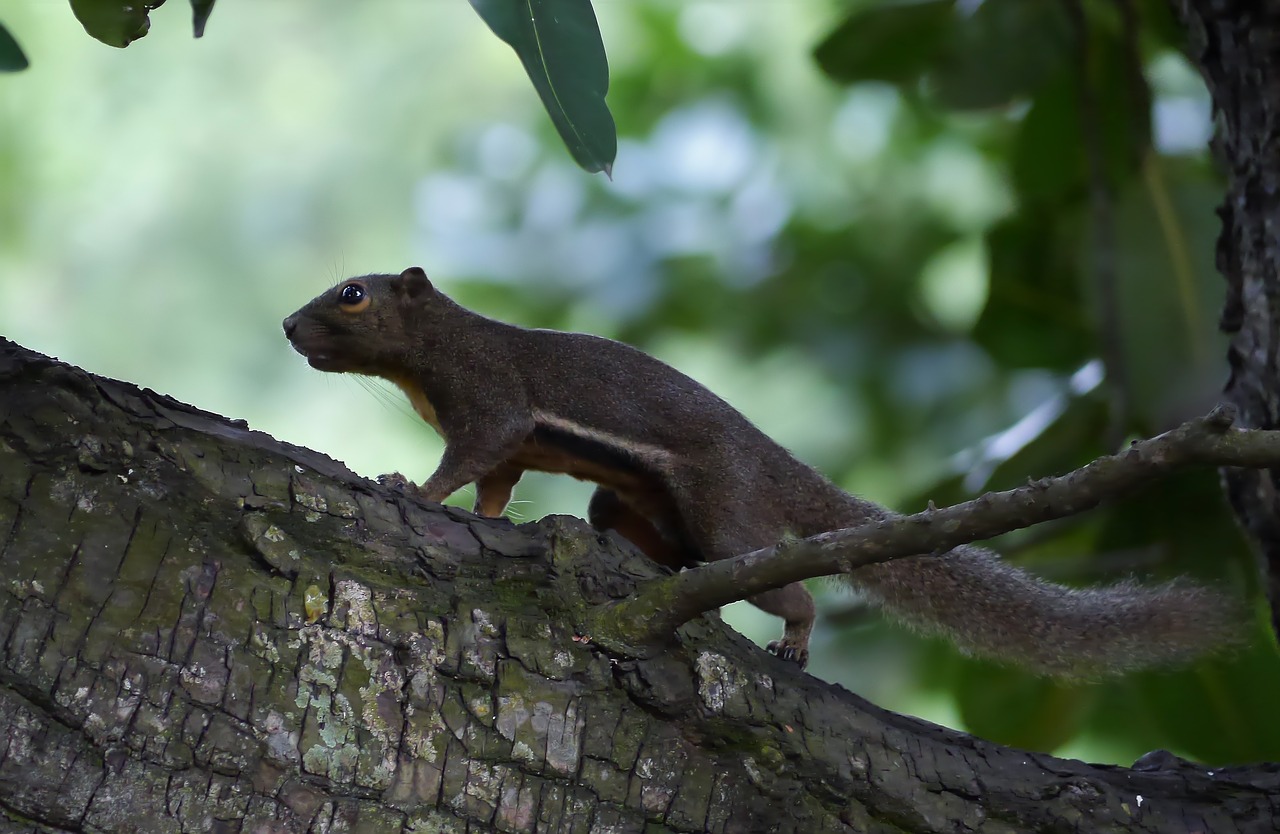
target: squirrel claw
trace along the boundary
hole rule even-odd
[[[780,658],[798,664],[801,669],[806,667],[808,660],[808,648],[801,648],[791,645],[783,639],[767,643],[766,650]]]

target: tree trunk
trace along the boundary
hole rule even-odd
[[[685,626],[668,651],[644,662],[610,656],[574,634],[589,607],[623,596],[656,570],[639,556],[574,519],[559,517],[517,527],[389,493],[331,460],[147,391],[84,373],[0,340],[0,713],[9,732],[0,747],[0,831],[154,832],[499,831],[639,832],[1030,831],[1274,831],[1280,767],[1266,766],[1212,772],[1169,758],[1154,758],[1145,772],[1099,767],[1009,749],[881,710],[758,650],[710,616]]]
[[[1274,222],[1280,208],[1280,31],[1280,5],[1229,0],[1181,0],[1181,14],[1190,31],[1194,55],[1209,88],[1219,122],[1214,146],[1227,174],[1227,195],[1219,211],[1223,226],[1217,245],[1217,264],[1228,285],[1220,327],[1232,337],[1228,353],[1230,376],[1224,391],[1227,399],[1238,407],[1240,427],[1280,429],[1280,242]],[[1257,544],[1267,580],[1273,628],[1280,637],[1280,491],[1275,470],[1225,470],[1223,479],[1236,514]]]

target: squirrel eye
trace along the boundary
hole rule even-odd
[[[340,302],[345,305],[352,306],[359,304],[365,299],[366,293],[365,288],[357,284],[348,284],[341,289],[340,294]]]

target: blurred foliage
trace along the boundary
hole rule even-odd
[[[1156,433],[1212,404],[1225,371],[1215,322],[1221,291],[1211,260],[1222,188],[1206,156],[1210,103],[1164,4],[1155,0],[745,4],[722,0],[596,4],[612,70],[609,104],[621,128],[612,182],[575,169],[506,50],[467,10],[435,3],[278,2],[218,4],[217,33],[194,47],[167,24],[120,56],[73,34],[48,3],[5,12],[34,61],[26,76],[0,89],[0,285],[13,303],[0,308],[0,329],[14,338],[100,372],[128,378],[343,458],[360,472],[429,473],[440,445],[394,394],[362,395],[343,380],[309,372],[280,338],[278,320],[340,275],[421,264],[462,303],[520,324],[592,331],[635,343],[699,378],[844,487],[908,511],[1077,467],[1133,435]],[[1252,648],[1187,669],[1100,683],[1054,683],[957,655],[950,645],[905,634],[823,584],[811,671],[892,708],[963,727],[1007,743],[1124,763],[1157,746],[1216,762],[1280,757],[1280,729],[1265,700],[1280,673],[1275,644],[1262,627]],[[1155,579],[1188,573],[1254,594],[1251,556],[1222,502],[1212,471],[1179,476],[1136,499],[997,542],[1009,558],[1062,582],[1092,584],[1134,573]],[[514,513],[583,512],[588,487],[565,478],[527,476]],[[746,606],[732,606],[725,616],[756,639],[771,639],[778,625]]]

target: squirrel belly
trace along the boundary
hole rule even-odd
[[[588,515],[596,528],[616,530],[655,560],[672,568],[732,557],[776,544],[788,536],[807,537],[888,517],[889,510],[845,492],[769,438],[729,404],[685,374],[625,344],[585,334],[526,329],[488,319],[457,304],[435,289],[422,270],[414,267],[400,274],[354,277],[313,300],[283,322],[289,341],[316,369],[383,376],[402,389],[423,419],[439,431],[446,444],[440,464],[420,490],[427,500],[441,501],[465,484],[476,483],[476,512],[500,516],[525,469],[562,473],[598,484]],[[859,568],[845,578],[912,628],[946,635],[966,652],[1015,661],[1044,674],[1091,677],[1133,668],[1176,663],[1239,640],[1245,620],[1243,606],[1218,592],[1180,582],[1145,587],[1129,582],[1101,588],[1073,589],[1040,580],[978,547],[962,546],[943,556],[917,556]],[[815,614],[812,598],[799,582],[749,599],[786,622],[782,638],[768,646],[774,653],[804,665]]]

